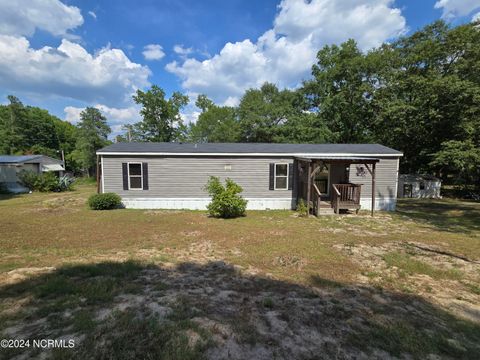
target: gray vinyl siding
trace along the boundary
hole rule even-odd
[[[16,167],[15,165],[11,165],[5,164],[7,165],[0,165],[0,183],[5,183],[16,182],[17,180],[17,176]]]
[[[210,175],[220,177],[221,179],[230,178],[243,187],[242,197],[251,198],[275,198],[288,199],[292,198],[292,190],[269,190],[269,163],[293,163],[293,158],[259,158],[217,157],[185,157],[133,156],[129,157],[119,156],[107,156],[103,155],[103,172],[104,192],[114,192],[125,198],[205,198],[209,196],[203,189]],[[122,163],[130,162],[148,162],[148,170],[149,190],[123,190]],[[225,165],[231,165],[231,170],[225,170]]]
[[[398,177],[398,158],[382,158],[376,165],[376,189],[375,193],[377,199],[388,198],[396,198],[396,189]],[[366,167],[362,164],[352,164],[350,167],[350,182],[359,184],[363,184],[361,190],[361,198],[371,198],[372,190],[372,181],[371,176],[367,169],[365,169],[365,176],[357,176],[357,167]]]

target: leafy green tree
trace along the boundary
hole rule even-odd
[[[8,154],[16,153],[21,154],[43,154],[58,158],[62,149],[67,155],[74,150],[76,142],[76,130],[75,126],[52,115],[46,110],[36,107],[24,106],[19,99],[13,96],[9,96],[10,104],[5,106],[0,105],[0,152]]]
[[[405,152],[401,165],[403,172],[428,172],[433,171],[431,164],[433,154],[439,152],[446,141],[471,141],[478,144],[480,123],[480,78],[477,72],[480,62],[480,32],[469,24],[450,29],[443,21],[438,21],[411,35],[400,39],[392,44],[383,46],[375,55],[383,58],[383,69],[378,82],[382,85],[376,92],[373,104],[376,115],[376,140]]]
[[[27,121],[27,110],[19,99],[13,95],[9,95],[8,99],[10,103],[5,107],[1,113],[0,134],[0,147],[4,153],[10,154],[21,153],[26,145],[26,137],[24,131],[27,127],[25,126]]]
[[[196,106],[200,108],[202,111],[196,123],[191,123],[188,132],[188,140],[195,142],[238,142],[240,138],[240,128],[236,116],[235,108],[224,106],[226,107],[217,106],[209,99],[204,95],[199,95],[196,102]]]
[[[463,185],[467,185],[471,184],[475,185],[477,191],[480,191],[480,146],[476,145],[471,141],[464,141],[450,140],[441,144],[441,150],[440,150],[434,154],[434,158],[429,165],[435,168],[439,169],[440,173],[453,174],[455,183]]]
[[[115,137],[116,142],[141,142],[142,140],[142,134],[140,128],[140,123],[136,123],[138,124],[126,124],[122,126],[122,128],[123,134],[120,134]]]
[[[331,133],[326,127],[322,119],[316,117],[310,109],[303,92],[284,89],[280,91],[274,84],[266,83],[259,89],[253,89],[247,90],[240,103],[238,110],[241,135],[241,141],[250,142],[282,143],[289,142],[294,142],[298,143],[305,142],[324,142],[331,137]]]
[[[197,98],[195,104],[197,107],[201,109],[202,113],[206,112],[207,111],[211,108],[215,106],[214,102],[210,99],[204,94],[200,94]]]
[[[313,80],[306,82],[304,86],[304,91],[311,104],[311,108],[317,109],[318,115],[325,123],[333,134],[333,141],[343,143],[369,142],[375,139],[372,128],[373,110],[371,104],[376,82],[373,76],[374,63],[359,50],[354,40],[350,40],[340,45],[326,46],[318,52],[317,57],[318,62],[312,68]]]
[[[96,159],[96,151],[109,143],[108,142],[107,138],[111,131],[106,119],[97,108],[88,107],[80,113],[80,121],[78,125],[78,138],[72,160],[78,162],[82,168],[89,176],[95,171]]]
[[[286,121],[291,107],[285,106],[279,90],[274,84],[266,83],[259,89],[248,89],[241,100],[238,111],[239,115],[242,140],[248,142],[262,142],[269,143],[273,142],[278,133],[279,127]]]
[[[318,115],[333,133],[333,142],[378,142],[403,151],[404,155],[401,161],[401,172],[427,172],[441,174],[447,179],[460,176],[465,182],[477,181],[469,175],[474,170],[463,171],[460,159],[468,159],[473,162],[475,151],[480,143],[480,32],[472,23],[452,28],[442,21],[438,21],[410,35],[365,53],[359,51],[354,41],[350,40],[338,46],[326,46],[317,53],[318,62],[312,68],[313,79],[305,83],[302,89],[310,111]],[[455,159],[455,163],[447,163],[448,153]]]
[[[139,89],[133,97],[135,103],[142,105],[142,109],[140,113],[144,119],[137,125],[143,141],[168,142],[174,141],[181,137],[185,129],[180,115],[180,111],[184,106],[188,104],[188,97],[178,92],[174,92],[168,101],[165,97],[165,92],[154,84],[148,91],[144,92]]]
[[[28,106],[25,108],[26,112],[26,116],[22,128],[24,139],[23,150],[31,149],[34,146],[42,146],[55,151],[59,149],[60,146],[58,137],[56,133],[55,122],[58,119],[50,114],[47,110],[41,109],[37,107],[32,107]]]

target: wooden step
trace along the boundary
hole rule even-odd
[[[322,208],[332,208],[331,203],[327,201],[320,201],[319,207]]]
[[[324,207],[320,207],[318,210],[317,214],[318,216],[325,215],[335,215],[333,208],[329,207],[328,208]]]

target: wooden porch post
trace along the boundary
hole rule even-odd
[[[96,168],[96,175],[97,189],[97,193],[100,193],[100,157],[101,156],[97,155]]]
[[[374,215],[375,205],[375,201],[376,195],[375,196],[376,189],[375,191],[376,181],[375,177],[376,173],[376,163],[373,163],[372,166],[372,170],[371,174],[372,178],[372,201],[371,210],[371,214],[372,218]]]
[[[311,191],[311,164],[313,163],[309,162],[308,164],[307,177],[307,216],[311,215],[310,214],[310,209]]]

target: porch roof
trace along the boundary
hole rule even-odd
[[[321,161],[329,163],[333,162],[344,163],[357,164],[355,163],[364,164],[371,164],[379,162],[380,160],[379,158],[371,157],[365,157],[343,156],[326,156],[318,157],[314,156],[310,157],[296,157],[297,160],[309,162]]]

